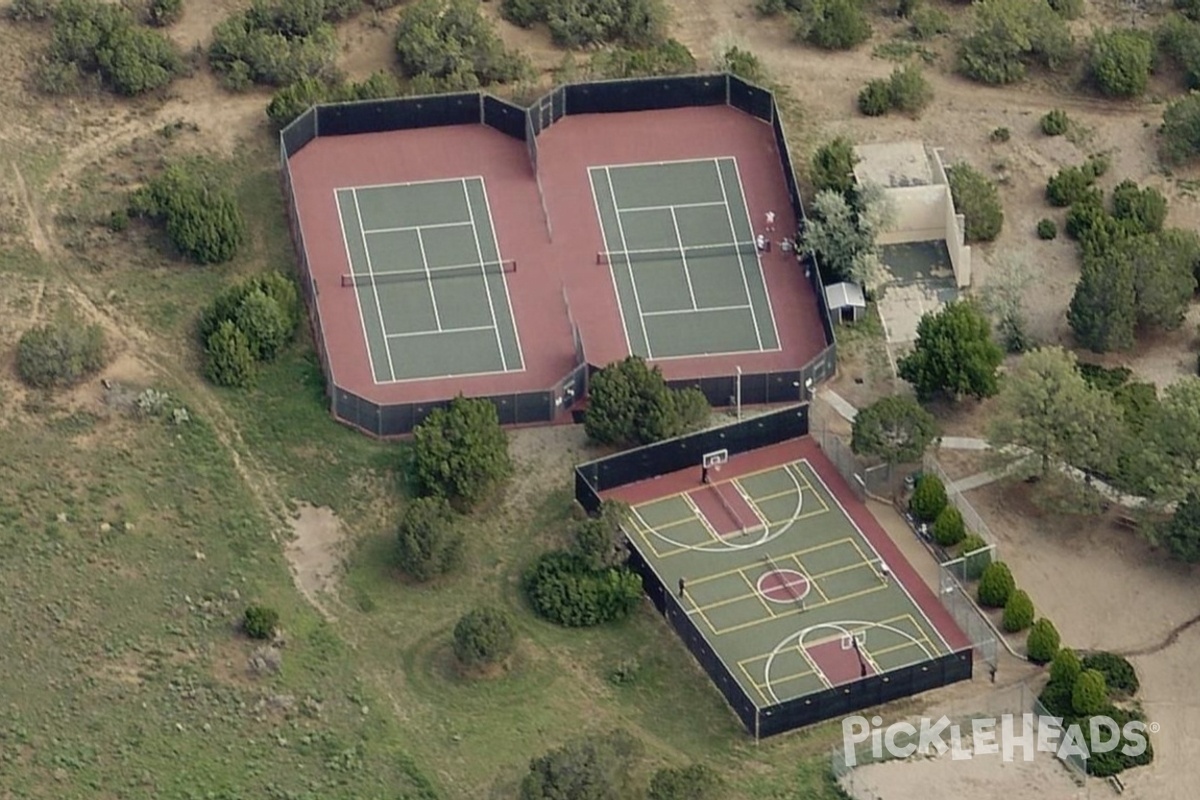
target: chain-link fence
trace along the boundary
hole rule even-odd
[[[905,476],[911,471],[902,466],[883,464],[868,465],[865,461],[853,453],[848,443],[824,424],[814,425],[812,435],[844,479],[854,490],[860,502],[869,497],[886,502],[898,492]]]
[[[960,511],[967,529],[976,534],[987,543],[994,545],[998,542],[984,521],[961,491],[954,487],[954,481],[950,479],[936,458],[932,453],[927,453],[924,458],[922,467],[924,472],[938,477],[945,487],[949,501]]]

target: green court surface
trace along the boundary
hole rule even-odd
[[[654,359],[779,350],[780,344],[735,158],[725,158],[675,162],[591,167],[589,173],[605,246],[596,263],[611,269],[629,348],[633,354]]]
[[[755,703],[764,708],[852,681],[937,658],[950,652],[950,647],[834,497],[808,461],[804,460],[681,492],[634,507],[632,541],[671,592],[685,580],[682,605],[712,647]],[[718,504],[712,498],[717,492],[728,498]]]
[[[355,291],[375,382],[384,383],[430,378],[521,371],[524,367],[506,280],[516,265],[501,258],[482,177],[338,189],[336,196],[351,272],[343,277],[341,291]]]

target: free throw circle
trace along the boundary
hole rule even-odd
[[[796,602],[805,598],[811,590],[811,584],[808,578],[798,570],[788,569],[778,569],[769,571],[760,576],[757,582],[757,590],[763,597],[772,602],[783,604]]]

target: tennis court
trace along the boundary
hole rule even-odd
[[[721,451],[705,455],[709,483],[705,484],[698,464],[692,488],[633,506],[632,542],[668,589],[681,591],[681,604],[717,656],[760,709],[942,657],[953,650],[910,593],[906,581],[919,580],[906,563],[887,564],[807,458],[734,476],[726,453]]]
[[[589,175],[605,247],[596,257],[597,266],[610,268],[630,353],[649,359],[658,359],[780,350],[780,341],[735,158],[709,159],[590,167]]]
[[[525,369],[506,278],[517,269],[514,261],[502,259],[482,177],[335,189],[350,273],[342,275],[340,291],[355,291],[375,383],[392,383],[422,379],[517,372]]]

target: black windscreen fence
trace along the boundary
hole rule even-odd
[[[725,105],[727,97],[727,76],[721,75],[645,78],[571,85],[566,86],[566,107],[571,115],[677,108],[693,106]]]
[[[697,388],[704,394],[710,405],[717,407],[735,406],[739,401],[744,405],[759,405],[798,402],[802,399],[799,390],[800,371],[794,370],[785,372],[744,374],[738,379],[737,375],[708,377],[695,380],[668,382],[672,388]]]
[[[407,436],[436,409],[448,407],[450,400],[418,403],[377,404],[338,387],[334,392],[334,416],[339,420],[372,435],[383,438]],[[498,395],[484,398],[496,407],[500,423],[504,425],[543,423],[553,421],[555,408],[553,391]]]
[[[481,96],[478,92],[413,98],[398,98],[325,105],[317,107],[317,128],[322,136],[350,135],[416,128],[469,124],[478,124],[482,121]]]
[[[698,468],[705,453],[726,449],[733,455],[806,435],[809,430],[808,405],[786,408],[750,419],[649,445],[576,466],[577,500],[591,513],[599,506],[599,493],[630,483],[692,467]],[[590,490],[580,492],[581,483]]]
[[[281,142],[286,156],[291,157],[318,135],[317,124],[317,107],[311,107],[281,130]]]
[[[482,94],[482,118],[484,124],[514,139],[523,140],[527,139],[526,109],[512,104],[488,94]]]
[[[748,83],[731,74],[728,79],[729,85],[728,101],[731,106],[767,122],[772,122],[775,117],[775,106],[772,93],[766,90]]]

